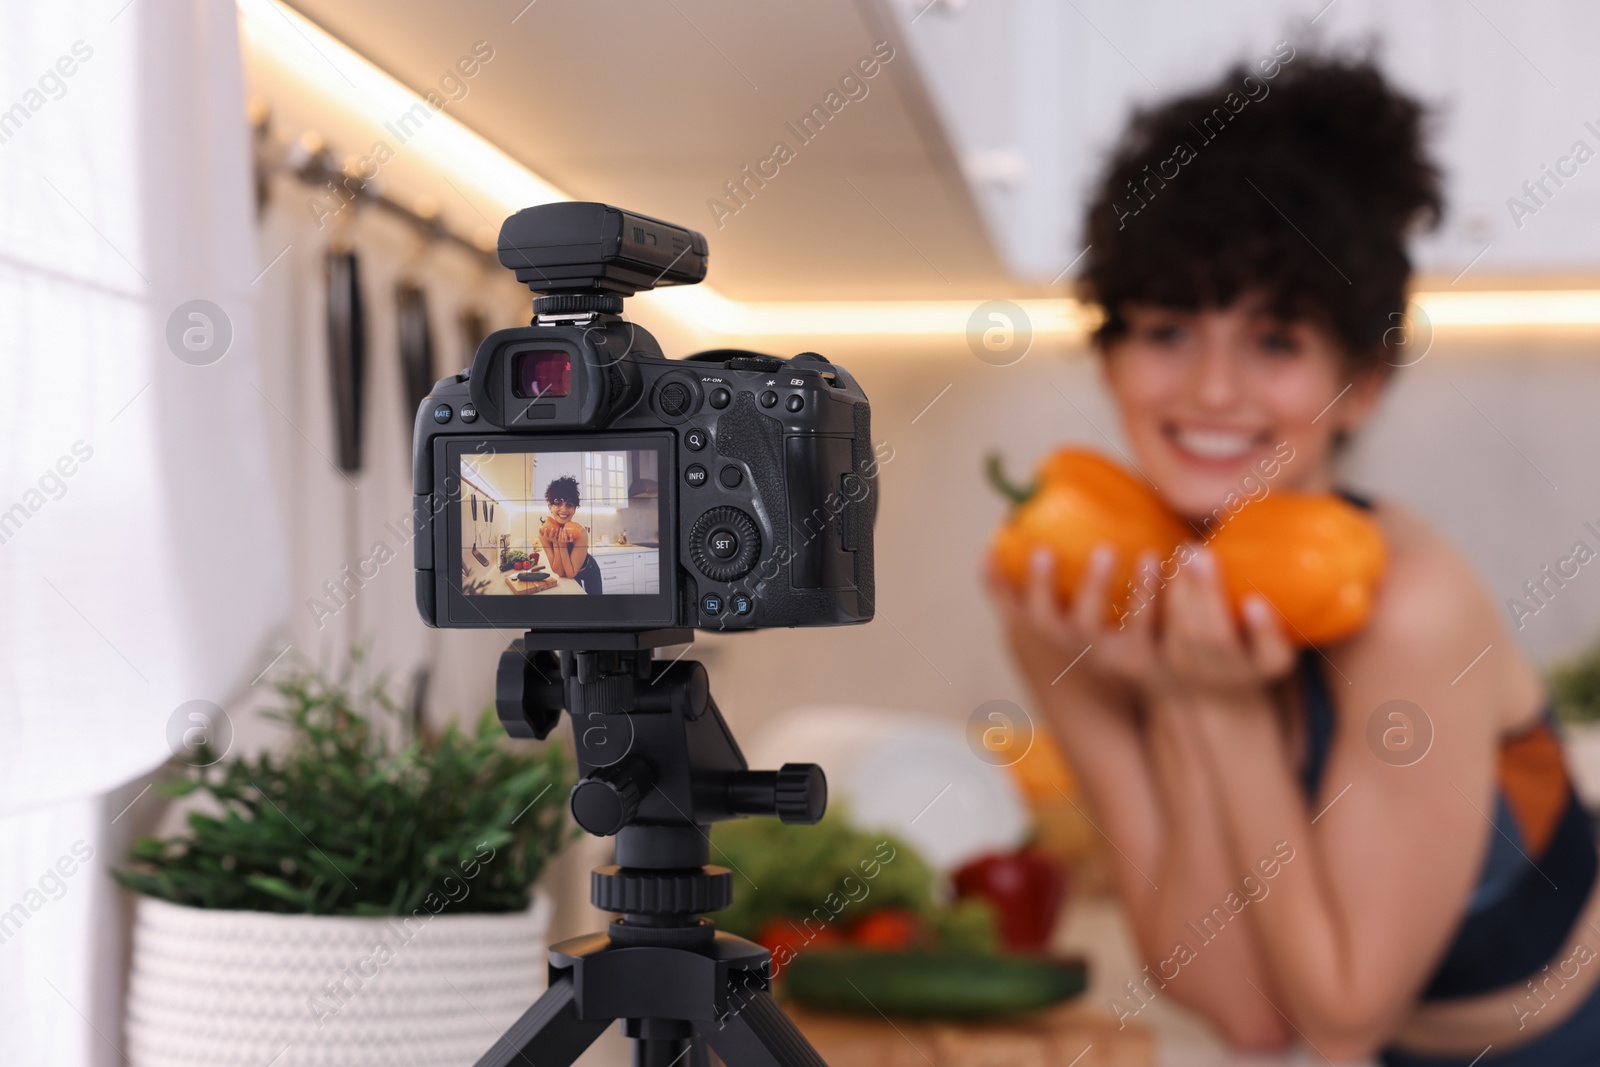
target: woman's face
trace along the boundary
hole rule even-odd
[[[1259,297],[1247,297],[1226,308],[1191,311],[1136,304],[1127,310],[1128,333],[1109,347],[1103,368],[1139,467],[1175,512],[1194,520],[1210,514],[1230,492],[1259,496],[1261,486],[1315,492],[1330,489],[1329,465],[1335,431],[1357,427],[1374,404],[1384,375],[1369,370],[1352,379],[1335,338],[1323,329],[1305,321],[1285,321],[1272,315]]]
[[[554,519],[563,525],[572,519],[576,510],[576,505],[571,502],[559,498],[548,502],[551,513]]]

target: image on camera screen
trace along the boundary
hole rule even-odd
[[[456,510],[461,538],[461,593],[468,596],[655,595],[660,594],[660,538],[659,453],[654,449],[613,449],[588,451],[534,451],[460,457],[461,490]]]

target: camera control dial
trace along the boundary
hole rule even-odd
[[[720,506],[707,510],[696,522],[690,535],[690,552],[697,569],[708,578],[720,582],[734,581],[748,573],[755,563],[760,551],[760,534],[753,519],[743,511],[731,506]]]

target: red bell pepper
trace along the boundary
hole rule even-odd
[[[980,897],[992,903],[999,925],[1000,940],[1006,948],[1019,951],[1039,951],[1047,947],[1066,894],[1066,874],[1059,864],[1035,849],[1026,848],[1012,853],[991,853],[976,858],[955,872],[953,879],[957,898]]]

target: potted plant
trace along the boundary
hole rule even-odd
[[[200,798],[182,835],[139,839],[117,881],[138,895],[126,1025],[128,1059],[136,1067],[206,1064],[471,1064],[542,991],[551,904],[545,892],[532,892],[544,865],[574,833],[564,816],[570,776],[567,758],[556,744],[521,752],[507,747],[489,708],[469,734],[452,726],[437,736],[408,739],[382,681],[366,687],[300,671],[275,686],[282,705],[267,713],[290,728],[287,750],[203,766],[159,787],[167,796]]]
[[[1591,811],[1600,811],[1600,641],[1590,649],[1568,663],[1558,666],[1550,672],[1550,684],[1559,717],[1564,725],[1569,770],[1581,799]]]

